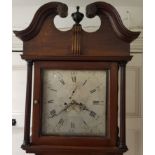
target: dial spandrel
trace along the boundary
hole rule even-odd
[[[107,71],[81,70],[54,70],[46,69],[48,70],[43,70],[42,75],[42,88],[43,92],[42,97],[42,135],[54,135],[75,136],[106,136],[106,98],[107,92],[106,88],[107,78]]]

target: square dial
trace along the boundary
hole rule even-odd
[[[42,135],[52,135],[75,136],[106,136],[106,110],[107,82],[107,70],[100,71],[100,70],[94,71],[96,70],[59,70],[44,69],[42,72],[42,121]]]

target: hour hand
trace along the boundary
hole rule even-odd
[[[89,110],[84,104],[76,102],[75,100],[71,101],[76,105],[78,105],[80,108],[80,110],[85,110],[89,111]]]
[[[55,110],[50,111],[50,117],[48,118],[54,118],[54,117],[59,115],[64,112],[70,107],[73,105],[73,102],[72,102],[67,105],[61,110],[60,110],[57,114]]]

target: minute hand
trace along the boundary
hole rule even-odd
[[[91,110],[90,110],[86,107],[87,106],[82,103],[79,103],[74,100],[73,99],[74,104],[79,106],[81,110],[85,110],[91,112]]]
[[[85,110],[90,112],[90,116],[94,117],[94,118],[98,119],[99,116],[93,111],[88,108],[87,107],[87,106],[82,103],[79,103],[74,100],[72,101],[76,104],[74,105],[78,105],[80,108],[80,110]]]
[[[74,90],[72,92],[71,97],[70,95],[69,99],[73,99],[72,98],[75,93],[77,89],[77,85]]]
[[[72,99],[73,96],[77,90],[81,88],[81,86],[84,86],[82,85],[78,85],[77,87],[77,84],[74,90],[73,89],[71,96],[70,95],[69,99]],[[86,81],[87,81],[87,80],[86,79]]]

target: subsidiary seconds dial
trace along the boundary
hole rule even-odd
[[[42,83],[43,92],[42,99],[42,134],[47,135],[82,136],[104,136],[106,133],[106,98],[107,92],[106,88],[107,78],[107,71],[81,70],[54,70],[46,69],[48,70],[43,70],[42,75],[43,78]]]

